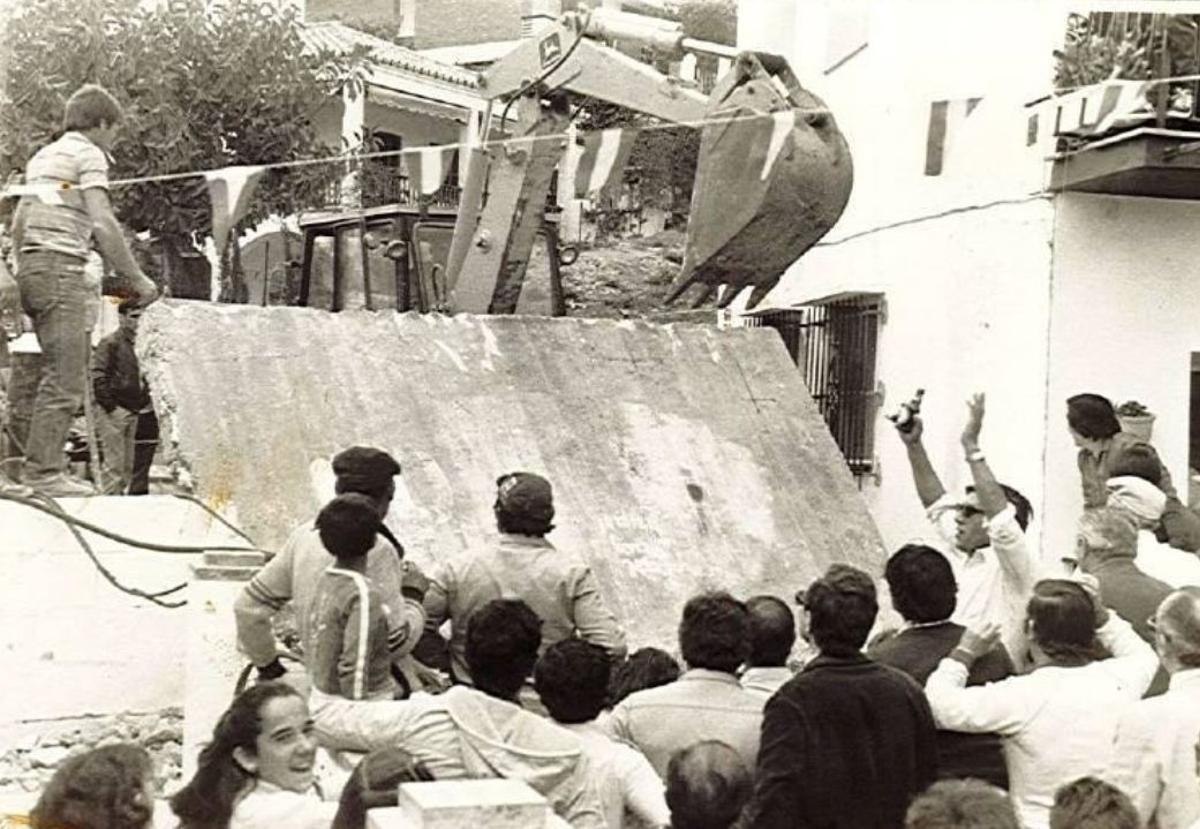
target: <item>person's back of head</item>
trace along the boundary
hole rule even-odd
[[[151,826],[154,804],[147,792],[147,786],[153,784],[153,765],[147,752],[137,745],[118,744],[98,748],[67,758],[57,769],[41,795],[30,815],[30,825],[36,829],[142,829]]]
[[[550,646],[538,660],[534,672],[535,688],[543,704],[553,719],[564,724],[586,723],[595,719],[602,711],[606,701],[612,661],[604,648],[580,639],[567,639]]]
[[[1156,611],[1154,618],[1156,649],[1162,657],[1165,665],[1172,671],[1200,668],[1200,586],[1185,586],[1174,591],[1162,601]],[[1197,756],[1200,763],[1200,752]]]
[[[1085,511],[1078,521],[1078,556],[1080,567],[1089,572],[1102,563],[1118,559],[1134,559],[1137,554],[1137,528],[1129,516],[1117,507],[1104,507]]]
[[[1134,475],[1109,476],[1105,483],[1107,494],[1105,507],[1120,512],[1139,529],[1154,529],[1159,525],[1167,506],[1167,495],[1155,484]]]
[[[472,613],[467,623],[465,657],[473,682],[478,689],[497,698],[511,700],[516,697],[521,687],[533,670],[541,643],[541,620],[525,601],[513,599],[498,599],[489,602]]]
[[[373,447],[353,446],[339,452],[333,457],[331,464],[335,477],[335,493],[339,495],[353,493],[365,495],[375,501],[381,518],[385,516],[395,493],[395,477],[401,474],[401,466],[388,452]]]
[[[526,472],[515,472],[504,475],[497,479],[497,496],[493,508],[498,528],[502,533],[517,534],[535,537],[543,537],[555,528],[552,522],[554,516],[553,493],[551,483],[541,476]]]
[[[709,592],[694,597],[685,604],[679,629],[681,655],[688,667],[733,673],[745,662],[749,652],[749,616],[745,604],[725,592]]]
[[[668,763],[666,778],[666,800],[671,813],[671,829],[726,829],[737,821],[752,792],[751,775],[744,762],[733,748],[719,741],[710,740],[701,742],[675,752]]]
[[[337,561],[340,566],[347,566],[363,559],[374,545],[380,524],[380,519],[375,502],[368,496],[356,493],[335,496],[319,513],[315,523],[323,546]]]
[[[932,786],[913,801],[907,812],[904,829],[1021,829],[1009,798],[1003,790],[976,779],[940,781]]]
[[[747,664],[752,667],[780,667],[786,665],[796,639],[796,622],[792,611],[784,601],[772,595],[761,595],[750,598],[746,603],[749,619],[750,651]]]
[[[1104,440],[1110,438],[1121,430],[1120,422],[1116,418],[1115,410],[1110,400],[1100,395],[1088,393],[1073,395],[1067,401],[1067,417],[1070,428],[1084,438],[1090,440]]]
[[[1083,777],[1061,787],[1056,791],[1050,814],[1050,829],[1138,829],[1141,825],[1138,813],[1127,795],[1115,786],[1093,777]]]
[[[1151,484],[1156,487],[1161,487],[1163,467],[1157,453],[1149,444],[1139,443],[1127,447],[1113,458],[1108,470],[1109,478],[1120,477],[1131,477],[1138,478]]]
[[[885,575],[894,608],[907,622],[919,624],[941,622],[950,618],[956,607],[957,585],[951,565],[944,555],[931,547],[921,544],[907,544],[891,556],[886,564]]]
[[[106,126],[110,127],[119,124],[123,118],[122,109],[114,97],[103,87],[93,84],[86,84],[74,92],[67,101],[64,110],[63,127],[65,131],[85,131]]]
[[[849,565],[835,564],[830,567],[825,574],[810,585],[804,594],[804,604],[809,616],[809,630],[811,638],[823,655],[837,657],[850,657],[860,652],[874,623],[878,609],[875,585],[865,572]]]
[[[1034,585],[1034,592],[1027,605],[1028,632],[1033,644],[1055,662],[1068,666],[1078,666],[1095,660],[1099,654],[1099,645],[1096,636],[1096,610],[1090,595],[1081,584],[1067,579],[1045,579]]]
[[[613,668],[610,681],[609,692],[610,704],[614,706],[634,692],[664,685],[675,681],[682,671],[677,661],[666,651],[652,647],[645,647],[636,651]]]

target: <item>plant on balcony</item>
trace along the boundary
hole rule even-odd
[[[1118,416],[1133,418],[1152,416],[1151,413],[1146,406],[1135,400],[1131,400],[1122,403],[1116,407],[1115,411]]]

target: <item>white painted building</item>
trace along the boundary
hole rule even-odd
[[[878,391],[861,421],[839,424],[854,442],[862,490],[889,547],[928,534],[901,445],[883,416],[923,387],[928,449],[949,490],[970,482],[958,441],[969,393],[983,390],[989,397],[982,444],[999,478],[1023,491],[1034,504],[1044,556],[1054,558],[1073,546],[1075,522],[1082,502],[1074,449],[1065,424],[1065,397],[1085,391],[1144,402],[1157,416],[1153,439],[1185,499],[1187,494],[1193,352],[1200,352],[1200,285],[1191,273],[1200,259],[1200,202],[1189,199],[1049,191],[1052,175],[1087,183],[1079,165],[1121,165],[1137,154],[1135,140],[1054,163],[1045,108],[1026,107],[1052,90],[1055,50],[1062,43],[1068,7],[1035,1],[860,3],[844,0],[741,0],[739,11],[739,46],[784,54],[805,86],[825,99],[850,143],[855,165],[855,187],[847,211],[825,240],[795,265],[761,308],[803,310],[808,319],[852,322],[858,340],[842,337],[834,360],[824,353],[817,357],[836,379],[854,362],[856,375]],[[935,101],[948,101],[941,163],[926,145]],[[1030,115],[1042,118],[1036,140],[1029,144]],[[1130,192],[1139,186],[1095,184],[1096,189]],[[829,385],[810,364],[811,386]]]

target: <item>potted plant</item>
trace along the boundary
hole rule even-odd
[[[1143,440],[1150,441],[1155,416],[1144,405],[1135,400],[1130,400],[1119,405],[1115,411],[1118,420],[1123,430]]]

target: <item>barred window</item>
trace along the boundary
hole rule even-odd
[[[789,353],[803,374],[805,384],[858,482],[875,471],[874,428],[878,400],[876,382],[876,352],[879,326],[884,315],[884,299],[880,294],[855,294],[795,308],[768,312],[758,315],[758,324],[774,328],[779,332]]]

